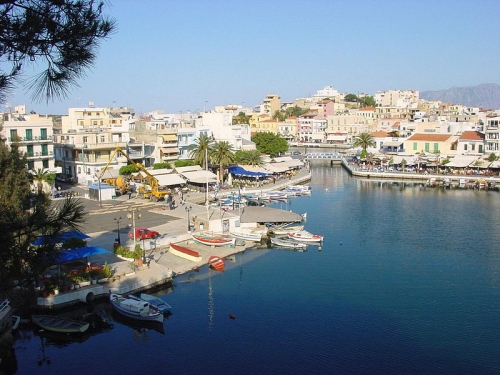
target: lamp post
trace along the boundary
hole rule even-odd
[[[133,237],[133,246],[135,252],[136,242],[136,216],[138,220],[141,216],[140,209],[139,207],[129,207],[127,216],[129,220],[132,219]],[[143,248],[143,262],[145,262],[145,252]]]
[[[192,206],[187,207],[186,205],[185,209],[187,213],[187,221],[188,231],[189,233],[191,229],[190,220],[190,211],[192,210]]]
[[[121,245],[120,230],[120,223],[122,219],[120,216],[117,220],[117,218],[114,218],[114,220],[117,224],[117,241],[118,245]]]

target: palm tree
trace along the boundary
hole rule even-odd
[[[235,161],[234,149],[230,143],[226,141],[219,141],[214,144],[211,151],[210,157],[213,163],[219,164],[219,182],[223,184],[223,179],[224,167],[233,164]]]
[[[201,134],[198,139],[195,140],[195,145],[189,152],[189,157],[193,159],[195,163],[200,163],[203,169],[207,169],[208,163],[207,156],[211,154],[213,140],[209,136],[205,134]]]
[[[276,110],[272,117],[275,120],[280,121],[284,121],[287,117],[286,112],[285,112],[281,110]]]
[[[261,154],[262,153],[258,150],[251,150],[247,152],[245,156],[246,156],[244,160],[244,164],[254,166],[262,166],[264,163]]]
[[[353,147],[361,147],[363,150],[361,154],[361,158],[362,158],[366,157],[367,153],[367,148],[370,147],[375,147],[376,143],[373,137],[370,133],[364,132],[365,133],[361,133],[357,136],[354,139]]]
[[[39,168],[35,171],[32,171],[33,179],[37,184],[37,194],[42,196],[43,192],[43,188],[44,182],[48,181],[49,175],[49,171],[41,168]]]

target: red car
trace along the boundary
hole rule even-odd
[[[135,238],[140,240],[145,239],[154,239],[160,236],[160,233],[156,231],[150,230],[146,228],[136,228],[135,231]],[[133,239],[134,237],[133,231],[128,233],[128,237]]]

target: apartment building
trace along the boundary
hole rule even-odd
[[[375,101],[377,106],[390,107],[405,107],[409,105],[409,103],[418,102],[419,98],[419,91],[411,90],[390,90],[388,91],[378,91],[375,96]]]
[[[499,146],[500,134],[499,128],[500,122],[500,116],[492,114],[486,118],[485,131],[484,129],[485,139],[485,153],[489,154],[493,153],[500,156],[500,150]]]
[[[475,154],[480,155],[484,154],[485,135],[477,131],[468,130],[463,132],[460,136],[458,144],[457,153],[460,154]]]
[[[443,134],[429,133],[415,133],[404,142],[404,148],[406,152],[413,153],[421,152],[432,153],[439,153],[445,155],[453,155],[457,154],[458,142],[459,135],[447,133]]]
[[[60,172],[55,168],[53,135],[53,123],[52,118],[40,116],[37,114],[24,114],[22,110],[21,113],[5,113],[2,115],[3,119],[3,128],[2,132],[8,146],[18,143],[20,152],[27,154],[27,167],[31,170],[43,169],[55,173]]]

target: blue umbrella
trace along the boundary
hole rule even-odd
[[[74,249],[63,251],[59,256],[56,261],[60,263],[88,257],[94,255],[109,253],[109,251],[101,247],[92,246],[85,247]]]
[[[64,242],[69,239],[74,238],[83,239],[87,239],[91,237],[79,231],[73,230],[75,231],[70,231],[62,233],[58,236],[55,238],[51,239],[50,237],[42,235],[37,238],[33,243],[33,245],[38,246],[48,243],[60,243]]]

